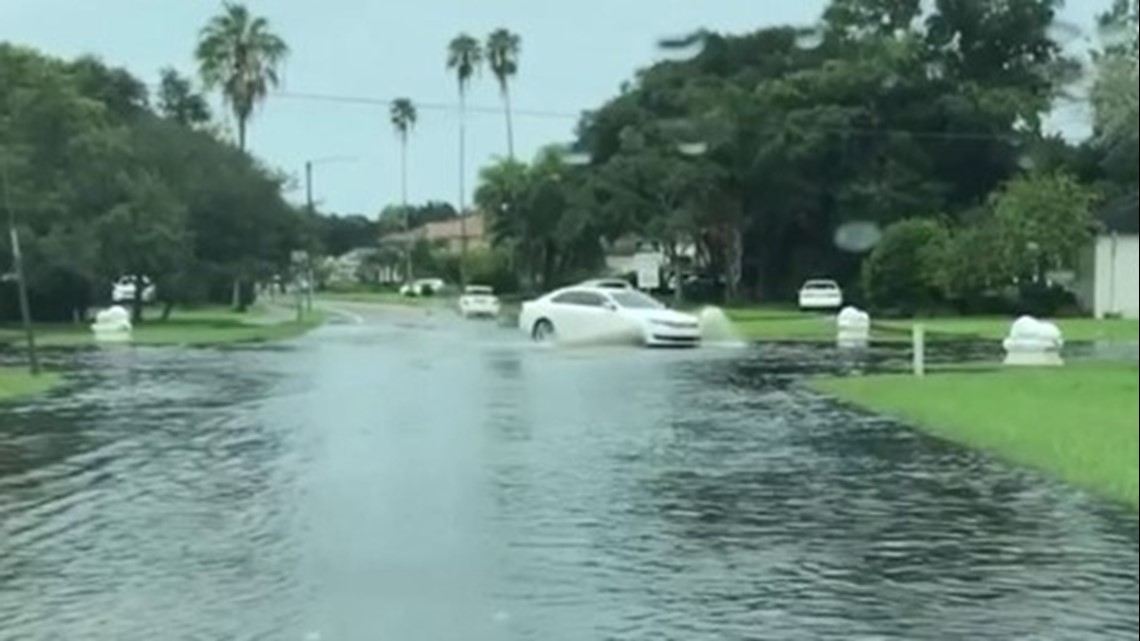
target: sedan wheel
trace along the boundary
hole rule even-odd
[[[542,343],[546,343],[553,342],[556,337],[556,333],[554,325],[548,320],[542,319],[537,322],[534,327],[532,333],[532,337],[535,342]]]

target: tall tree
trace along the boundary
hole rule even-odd
[[[413,102],[406,98],[401,98],[394,101],[390,108],[390,121],[401,143],[401,201],[403,212],[405,233],[411,231],[411,211],[409,206],[408,189],[408,145],[410,133],[414,128],[417,121],[417,111]],[[412,276],[411,245],[405,248],[405,277],[410,283]]]
[[[1107,153],[1106,164],[1113,177],[1125,184],[1136,185],[1140,160],[1140,136],[1138,132],[1138,29],[1137,0],[1118,0],[1112,11],[1102,17],[1104,49],[1097,57],[1097,74],[1092,96],[1096,119],[1097,143]]]
[[[191,81],[178,73],[175,69],[167,67],[162,70],[157,96],[157,108],[160,115],[181,125],[193,128],[204,126],[210,121],[211,115],[208,103],[202,95],[194,91]]]
[[[253,16],[245,5],[227,1],[221,14],[212,18],[200,33],[196,53],[200,75],[207,88],[220,90],[237,123],[239,148],[245,152],[248,125],[256,107],[267,98],[269,90],[280,84],[280,69],[289,53],[289,48],[285,41],[273,32],[267,19]]]
[[[511,159],[515,159],[513,122],[510,93],[510,83],[518,72],[521,47],[521,37],[505,29],[498,29],[489,36],[486,47],[488,63],[499,85],[500,92],[504,105],[504,111],[506,119],[508,150],[508,154]]]
[[[484,55],[481,45],[476,39],[467,34],[461,34],[452,40],[448,47],[447,66],[456,76],[459,98],[459,198],[458,202],[461,225],[461,250],[465,255],[467,248],[466,207],[466,100],[471,81],[483,63]]]

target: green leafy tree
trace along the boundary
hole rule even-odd
[[[503,102],[506,121],[508,152],[508,157],[515,158],[514,134],[511,104],[510,83],[518,73],[521,48],[521,37],[506,29],[498,29],[489,36],[485,48],[488,65],[497,80]]]
[[[161,116],[186,127],[199,128],[208,124],[212,118],[208,103],[202,95],[194,91],[191,81],[178,73],[175,69],[169,67],[162,70],[157,96],[157,109]]]
[[[995,220],[1001,233],[1003,254],[1017,276],[1035,281],[1043,281],[1049,272],[1055,270],[1069,270],[1075,268],[1079,252],[1086,247],[1094,235],[1097,223],[1092,210],[1097,200],[1096,191],[1063,173],[1031,175],[1015,178],[994,195],[991,206]]]
[[[1107,153],[1106,162],[1112,174],[1122,182],[1135,188],[1140,172],[1140,146],[1138,96],[1138,15],[1136,0],[1118,0],[1112,11],[1103,17],[1102,23],[1105,45],[1097,60],[1097,74],[1092,96],[1096,119],[1097,142]]]
[[[144,277],[163,282],[177,272],[189,256],[185,207],[160,179],[144,172],[125,179],[125,199],[97,220],[95,227],[96,236],[99,240],[103,272],[110,280],[122,275],[133,278],[135,282],[135,297],[132,303],[134,322],[143,322],[144,299]]]
[[[168,313],[170,304],[225,300],[233,279],[254,280],[280,271],[288,262],[289,249],[308,244],[310,235],[299,212],[283,201],[281,178],[265,171],[248,155],[210,136],[150,112],[138,89],[142,84],[122,70],[103,68],[93,58],[74,63],[46,57],[31,50],[0,44],[0,156],[11,177],[11,196],[21,227],[33,313],[39,321],[82,320],[90,307],[108,302],[111,280],[123,276],[146,276],[157,282]],[[10,289],[0,285],[0,317],[10,313]],[[11,248],[0,238],[0,264],[7,264]]]
[[[912,219],[899,222],[887,228],[881,240],[863,266],[863,288],[868,302],[873,309],[886,313],[909,315],[932,310],[937,302],[941,263],[949,237],[946,228],[934,219]]]
[[[238,132],[238,145],[241,150],[246,151],[248,125],[257,106],[267,99],[269,91],[280,83],[280,69],[289,53],[289,48],[285,41],[273,32],[267,18],[254,16],[242,3],[225,2],[221,14],[212,18],[200,33],[195,56],[198,62],[201,79],[207,88],[220,90],[236,121]]]

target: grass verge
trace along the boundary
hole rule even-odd
[[[46,372],[41,373],[38,377],[34,377],[25,370],[12,368],[0,368],[0,404],[11,401],[47,392],[62,382],[62,377],[56,373]]]
[[[1138,367],[1134,364],[1089,364],[1059,369],[1005,369],[998,371],[941,373],[922,378],[899,375],[820,380],[812,383],[816,389],[850,403],[903,420],[929,433],[965,445],[989,451],[1012,462],[1045,471],[1091,492],[1138,507]]]
[[[153,320],[136,327],[133,332],[132,343],[138,345],[166,345],[203,346],[286,340],[306,333],[325,322],[321,312],[311,312],[298,322],[292,311],[283,308],[261,309],[241,314],[225,308],[202,308],[198,309],[178,310],[167,321]],[[45,347],[62,347],[95,345],[95,339],[87,325],[42,325],[37,328],[37,343]],[[22,340],[22,334],[17,328],[0,328],[0,344],[7,343],[17,348]]]
[[[728,316],[733,321],[743,338],[753,340],[831,342],[837,337],[833,315],[803,313],[796,310],[759,307],[744,307],[725,310]],[[999,341],[1005,338],[1014,319],[993,317],[963,318],[946,317],[908,320],[874,321],[872,339],[877,342],[909,342],[912,325],[921,322],[926,328],[930,340],[988,340]],[[1140,342],[1140,322],[1134,320],[1075,318],[1057,320],[1067,342],[1116,341]]]

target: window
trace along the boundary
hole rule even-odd
[[[660,302],[647,295],[637,291],[625,291],[612,294],[613,299],[622,307],[628,309],[660,309],[664,307]]]
[[[559,295],[552,299],[553,303],[560,304],[593,307],[602,307],[605,303],[605,299],[600,295],[595,293],[582,291],[570,291]]]

